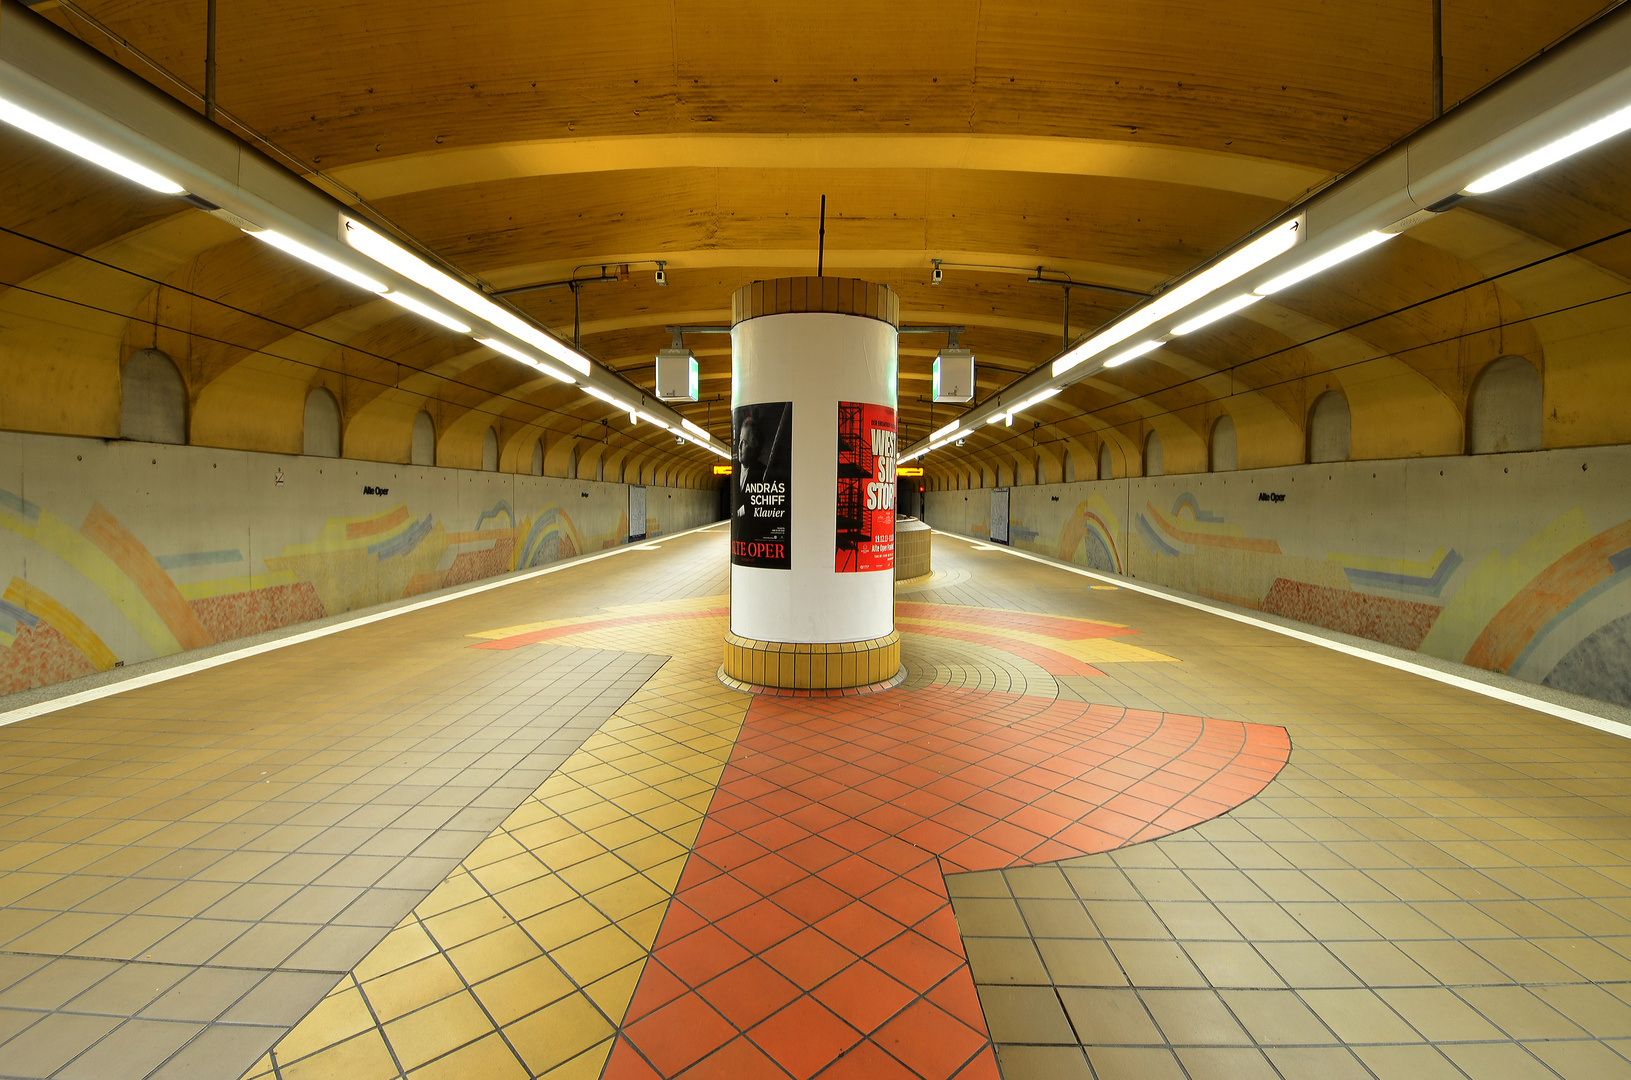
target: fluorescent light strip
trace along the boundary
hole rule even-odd
[[[1023,411],[1052,398],[1062,392],[1062,388],[1055,387],[1043,390],[1015,406],[1008,411],[1010,415]]]
[[[1209,325],[1243,309],[1259,301],[1263,298],[1253,293],[1246,293],[1225,302],[1172,329],[1173,335],[1184,335]]]
[[[556,368],[539,360],[504,342],[497,339],[476,337],[478,343],[517,360],[551,377],[564,382],[573,382],[572,377]]]
[[[658,419],[643,411],[636,410],[634,414],[642,420],[666,430],[670,429],[668,424],[662,420]]]
[[[374,279],[302,243],[273,230],[245,231],[250,235],[294,257],[368,291],[380,294],[387,293],[388,287]]]
[[[439,295],[450,302],[500,328],[583,374],[587,374],[592,368],[588,359],[562,342],[537,330],[465,285],[358,222],[345,218],[343,230],[347,242],[356,250]]]
[[[1631,106],[1627,106],[1591,124],[1540,148],[1478,179],[1462,190],[1470,194],[1482,194],[1496,190],[1610,138],[1631,129]]]
[[[1068,352],[1053,364],[1052,373],[1056,376],[1097,355],[1206,296],[1289,250],[1299,242],[1303,223],[1300,217],[1286,222],[1248,244],[1204,271],[1137,310],[1116,324]]]
[[[1148,353],[1161,346],[1164,342],[1159,340],[1145,342],[1131,348],[1104,362],[1104,367],[1111,368],[1119,366]]]
[[[5,99],[0,99],[0,120],[37,137],[81,158],[157,192],[172,195],[185,194],[185,189],[156,172]]]
[[[1005,413],[999,412],[987,418],[986,423],[990,425],[1001,423],[1004,421]]]
[[[931,441],[942,438],[958,430],[961,424],[961,419],[959,418],[932,433],[930,437]]]
[[[450,316],[399,292],[387,292],[385,298],[408,310],[416,313],[459,333],[470,333],[471,328]]]
[[[1399,234],[1376,231],[1370,231],[1296,268],[1281,275],[1258,287],[1254,292],[1259,296],[1267,296],[1304,280],[1373,248]]]
[[[681,420],[682,426],[706,440],[711,439],[711,435],[703,428],[687,419],[683,418]]]

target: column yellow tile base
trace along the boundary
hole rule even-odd
[[[884,637],[858,642],[814,643],[767,642],[726,634],[722,673],[731,680],[752,685],[803,690],[835,690],[869,686],[891,680],[900,670],[900,633],[893,630]]]

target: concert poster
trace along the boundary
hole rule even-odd
[[[731,560],[734,565],[775,569],[790,569],[790,490],[792,451],[792,404],[788,402],[769,402],[738,406],[732,413],[733,472],[731,490]]]
[[[838,439],[835,571],[841,573],[893,570],[894,566],[897,445],[896,410],[882,404],[838,402]]]

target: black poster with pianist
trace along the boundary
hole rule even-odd
[[[731,487],[732,527],[731,560],[734,565],[775,569],[790,569],[792,422],[792,404],[786,401],[737,406],[732,415],[733,474]]]

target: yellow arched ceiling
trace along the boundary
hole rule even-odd
[[[645,388],[668,325],[728,322],[730,292],[751,280],[813,272],[819,199],[828,197],[826,269],[886,283],[901,293],[903,324],[956,324],[979,357],[979,396],[996,392],[1055,356],[1064,341],[1065,291],[1025,281],[1034,271],[1144,293],[1176,277],[1430,119],[1430,34],[1425,0],[1303,5],[1165,0],[1133,5],[956,0],[889,7],[848,2],[750,7],[689,0],[366,4],[283,0],[274,5],[224,5],[219,16],[219,104],[274,144],[329,193],[383,218],[466,274],[498,290],[607,272],[618,281],[516,294],[516,305]],[[487,427],[499,434],[501,468],[527,472],[539,438],[549,473],[563,473],[576,445],[580,469],[670,471],[706,483],[711,458],[588,398],[301,266],[200,213],[148,195],[9,131],[0,132],[0,425],[25,430],[117,435],[119,365],[136,349],[158,346],[176,358],[190,389],[194,442],[297,453],[304,394],[321,384],[342,403],[347,456],[405,460],[417,411],[432,412],[446,463],[478,464]],[[1450,213],[1364,259],[1121,369],[1083,380],[1013,424],[971,432],[965,446],[932,455],[930,473],[1033,472],[1039,449],[1052,477],[1067,451],[1087,476],[1104,441],[1136,471],[1148,431],[1161,432],[1168,472],[1206,467],[1206,436],[1219,415],[1235,417],[1243,467],[1300,461],[1307,404],[1326,387],[1343,389],[1354,407],[1354,453],[1381,457],[1459,451],[1466,390],[1483,362],[1523,354],[1541,366],[1547,385],[1549,446],[1626,440],[1624,353],[1631,317],[1622,300],[1556,313],[1615,291],[1631,273],[1631,247],[1600,243],[1532,270],[1504,271],[1623,230],[1631,213],[1631,150],[1618,145]],[[1602,0],[1445,0],[1445,101],[1452,107],[1596,15]],[[78,6],[189,85],[202,87],[204,6],[187,0],[79,0]],[[942,337],[902,337],[901,416],[909,443],[962,411],[929,401],[929,369]],[[681,411],[728,439],[729,343],[696,335],[704,401]],[[1078,289],[1068,295],[1073,339],[1136,302],[1124,293]],[[34,9],[146,78],[153,72],[66,9],[45,2]],[[935,259],[947,264],[945,285],[927,284]],[[666,262],[670,285],[654,284],[654,261]]]

